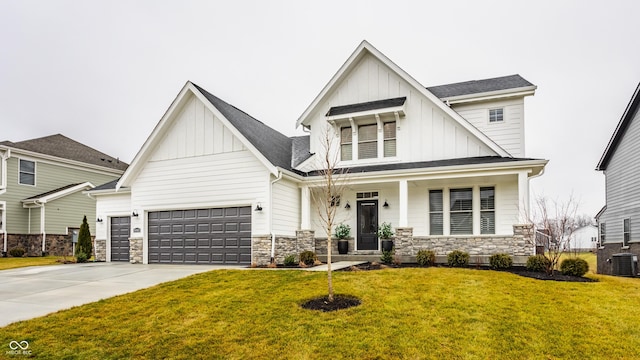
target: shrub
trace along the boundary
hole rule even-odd
[[[350,235],[350,226],[342,223],[341,223],[335,227],[335,235],[337,239],[345,239],[349,237]]]
[[[431,250],[419,250],[416,257],[417,263],[421,266],[431,266],[435,264],[435,252]]]
[[[293,266],[297,264],[295,255],[291,254],[290,255],[286,255],[284,259],[284,265],[287,266]]]
[[[308,266],[310,266],[314,264],[317,259],[315,252],[311,251],[305,251],[299,254],[300,262],[301,262]]]
[[[13,257],[23,257],[25,253],[25,249],[21,247],[15,247],[17,248],[12,248],[9,252],[9,254]]]
[[[535,255],[531,256],[527,259],[526,268],[527,270],[537,272],[545,272],[550,265],[550,260],[546,256],[542,255]]]
[[[393,229],[392,231],[391,223],[385,222],[383,222],[380,226],[378,230],[378,237],[382,239],[390,239],[394,234]]]
[[[381,260],[384,264],[391,264],[393,261],[393,250],[391,251],[384,251],[383,249],[382,253]]]
[[[76,262],[79,263],[83,263],[87,262],[87,255],[82,252],[78,252],[76,256]]]
[[[76,258],[78,258],[80,254],[85,254],[85,261],[91,257],[92,253],[92,243],[90,231],[86,216],[84,216],[82,223],[80,227],[78,236],[78,240],[75,251]]]
[[[452,267],[463,267],[468,266],[470,257],[468,253],[459,250],[455,250],[453,251],[447,255],[447,261],[449,266]]]
[[[491,268],[496,270],[507,269],[513,266],[513,261],[512,257],[508,254],[504,253],[499,253],[490,256],[489,260]]]
[[[589,268],[588,263],[584,259],[576,258],[569,258],[562,261],[560,266],[560,270],[564,275],[568,275],[581,277],[588,272]]]

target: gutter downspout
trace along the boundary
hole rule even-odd
[[[45,203],[42,203],[39,199],[34,202],[39,206],[41,210],[40,217],[40,228],[42,236],[42,256],[46,255],[45,254],[46,244],[46,240],[45,219]]]
[[[270,182],[269,193],[269,231],[271,235],[271,257],[270,262],[273,263],[275,262],[275,238],[276,236],[273,230],[273,185],[277,182],[282,179],[283,173],[279,170],[277,178]]]
[[[530,180],[541,176],[543,175],[545,171],[545,167],[543,167],[540,172],[536,175],[535,175],[528,177],[527,182],[527,191],[531,190],[530,189]],[[536,246],[535,233],[538,232],[534,230],[534,237],[533,241],[534,245],[533,254],[531,255],[535,255],[536,253]],[[529,208],[531,204],[529,203],[528,206]],[[528,195],[529,201],[530,202],[530,198]],[[535,230],[535,225],[534,228]]]

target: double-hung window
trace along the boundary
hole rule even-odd
[[[443,190],[429,190],[429,204],[430,226],[430,235],[443,235]]]
[[[19,164],[19,184],[26,185],[35,185],[35,162],[27,160],[20,159]]]
[[[341,160],[344,161],[348,160],[352,160],[353,153],[352,148],[353,150],[352,127],[341,127]]]
[[[600,241],[600,246],[604,246],[604,244],[606,240],[606,224],[604,223],[600,223],[600,235],[599,233]]]
[[[623,246],[629,246],[630,236],[630,231],[631,233],[630,226],[630,219],[628,218],[624,219],[623,220]]]
[[[492,187],[481,187],[480,190],[480,224],[481,234],[495,234],[495,189]]]
[[[492,123],[500,122],[504,121],[504,113],[503,108],[497,108],[495,109],[490,109],[489,112],[489,122]]]
[[[383,127],[384,139],[384,157],[392,157],[396,156],[396,121],[384,123]]]
[[[473,234],[473,192],[472,188],[465,188],[463,189],[454,189],[450,190],[450,231],[452,235],[465,234]]]
[[[377,124],[371,124],[369,125],[364,125],[358,126],[358,159],[364,159],[377,158]]]

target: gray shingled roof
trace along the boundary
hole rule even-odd
[[[55,189],[36,195],[23,199],[23,201],[32,200],[44,197],[55,193],[60,192],[73,187],[82,184],[80,183],[75,183],[67,185],[66,185],[62,187]]]
[[[227,103],[198,86],[199,85],[193,84],[224,116],[254,147],[274,165],[286,169],[291,169],[292,157],[292,139],[271,128],[243,111]]]
[[[115,190],[117,182],[120,180],[118,179],[114,179],[116,180],[113,180],[104,184],[97,186],[90,190],[90,191],[109,190]]]
[[[344,172],[352,174],[358,173],[397,170],[429,168],[452,166],[498,163],[522,161],[538,160],[540,159],[524,158],[515,158],[495,156],[484,156],[480,157],[460,158],[440,160],[405,163],[392,163],[366,166],[362,166],[340,169],[336,169],[336,172]],[[319,171],[311,171],[305,175],[312,176],[318,176],[323,174]]]
[[[493,78],[480,80],[476,80],[450,84],[428,87],[426,88],[439,98],[443,98],[489,92],[510,89],[534,86],[534,85],[517,74],[513,75]]]
[[[370,110],[402,106],[406,102],[406,97],[400,97],[396,98],[393,98],[373,101],[353,104],[338,106],[331,107],[325,116],[331,116],[352,113]]]
[[[306,136],[298,136],[292,138],[292,167],[296,167],[313,155],[310,152],[310,136],[308,135]]]
[[[8,147],[25,150],[33,152],[81,162],[124,171],[128,166],[128,164],[69,138],[60,134],[50,136],[17,142],[6,141],[0,142],[0,144]]]

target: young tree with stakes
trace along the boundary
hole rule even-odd
[[[336,225],[336,217],[340,199],[344,191],[346,182],[346,170],[337,168],[339,156],[339,151],[334,148],[335,144],[335,136],[333,136],[332,128],[328,127],[321,138],[321,151],[316,154],[319,156],[319,171],[321,178],[320,185],[311,192],[319,216],[319,220],[327,236],[327,267],[328,289],[328,302],[334,302],[334,294],[332,280],[331,258],[332,254],[332,230],[335,223]]]

